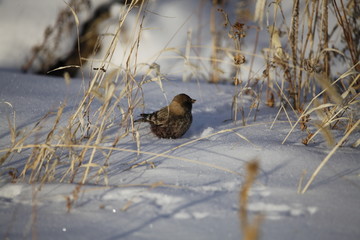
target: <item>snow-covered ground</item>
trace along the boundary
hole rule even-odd
[[[152,157],[145,154],[114,152],[109,161],[108,174],[109,185],[91,183],[80,186],[78,198],[68,213],[68,199],[73,199],[78,184],[54,183],[42,185],[40,192],[38,184],[10,183],[8,173],[11,168],[22,168],[31,151],[25,150],[6,161],[0,168],[0,236],[5,239],[198,239],[242,239],[239,215],[239,194],[244,182],[246,163],[254,159],[259,161],[260,171],[256,181],[250,190],[248,208],[250,220],[258,215],[263,217],[260,227],[260,239],[360,239],[360,173],[359,148],[351,148],[351,143],[360,137],[360,133],[356,133],[344,146],[340,148],[320,172],[306,194],[297,194],[299,184],[303,185],[330,150],[321,136],[305,147],[300,141],[307,135],[296,128],[285,144],[281,144],[291,127],[283,114],[271,127],[278,109],[270,109],[261,102],[255,123],[251,114],[245,127],[231,120],[231,103],[235,86],[208,84],[204,82],[183,82],[179,80],[163,80],[163,88],[168,100],[182,91],[198,101],[193,106],[193,124],[183,138],[174,140],[156,138],[145,123],[140,125],[140,142],[142,152],[166,153],[166,157],[157,157],[152,160],[156,168],[145,165],[129,170],[129,162],[146,160]],[[0,151],[11,143],[7,117],[15,120],[17,129],[30,130],[39,119],[50,110],[54,111],[66,100],[67,104],[64,110],[64,119],[72,113],[81,97],[83,80],[75,79],[68,86],[62,78],[47,77],[20,73],[16,70],[0,70]],[[146,111],[154,111],[168,103],[157,83],[150,83],[143,86]],[[136,144],[130,136],[119,143],[119,147],[137,150]],[[2,54],[1,66],[8,69],[12,66]],[[114,124],[113,131],[109,131],[109,146],[118,126]],[[2,0],[0,9],[14,0]],[[103,164],[103,159],[99,157],[95,163]],[[136,109],[135,115],[141,114],[141,109]],[[114,116],[114,121],[120,120],[120,116]]]
[[[197,100],[193,110],[194,121],[190,129],[183,138],[175,140],[162,140],[153,136],[146,125],[141,126],[141,150],[147,152],[162,153],[182,144],[204,137],[197,141],[167,153],[172,158],[160,157],[153,160],[157,168],[145,166],[126,171],[128,163],[136,158],[136,153],[125,159],[122,152],[114,153],[109,163],[108,175],[110,186],[89,184],[81,187],[79,197],[69,214],[65,197],[72,197],[76,184],[45,184],[39,192],[35,191],[37,185],[7,183],[5,179],[10,167],[21,166],[30,151],[22,152],[1,167],[2,180],[0,192],[1,235],[10,239],[30,238],[34,233],[38,239],[135,239],[220,239],[239,239],[241,235],[238,216],[239,202],[238,196],[243,183],[245,163],[255,158],[259,160],[261,170],[255,185],[251,188],[248,209],[252,216],[259,214],[264,216],[260,231],[263,239],[356,239],[360,236],[359,179],[359,150],[345,146],[339,150],[321,172],[307,193],[303,195],[297,193],[298,185],[304,171],[311,173],[329,151],[322,139],[310,146],[304,146],[299,142],[304,133],[296,130],[285,145],[280,144],[290,129],[288,123],[280,122],[269,129],[277,111],[261,106],[256,123],[250,120],[247,127],[236,125],[230,120],[230,100],[233,92],[232,86],[174,82],[164,83],[164,88],[169,97],[184,91]],[[50,109],[55,109],[67,95],[68,104],[64,114],[69,114],[77,102],[81,81],[76,79],[69,88],[61,79],[1,72],[1,102],[9,101],[16,112],[16,126],[22,129],[30,129],[37,120]],[[146,109],[153,110],[166,103],[159,87],[154,83],[145,87]],[[5,113],[13,113],[8,105],[1,103],[1,148],[9,145],[9,134]],[[119,145],[136,150],[136,145],[130,138]],[[209,137],[205,137],[226,129],[234,129]],[[140,160],[149,159],[148,155],[142,154]],[[236,134],[248,138],[248,142]],[[101,157],[97,162],[102,163]]]

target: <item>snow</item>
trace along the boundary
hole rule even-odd
[[[330,150],[321,137],[315,138],[315,142],[305,146],[301,144],[301,139],[307,135],[297,128],[285,144],[281,144],[291,127],[283,114],[270,129],[278,110],[261,105],[255,122],[251,113],[246,126],[242,126],[241,121],[234,123],[231,119],[231,103],[235,86],[223,84],[216,85],[203,82],[183,82],[179,80],[163,80],[163,90],[155,82],[143,85],[146,111],[153,111],[165,105],[177,94],[183,92],[197,100],[193,109],[193,124],[183,138],[174,140],[156,138],[145,123],[140,125],[140,135],[141,151],[168,155],[155,157],[152,161],[155,168],[146,165],[131,169],[129,162],[146,160],[153,156],[115,151],[109,161],[108,176],[109,184],[92,181],[84,185],[56,182],[44,184],[11,183],[8,173],[11,168],[21,169],[31,151],[23,150],[0,166],[0,236],[5,239],[153,239],[242,239],[239,217],[239,194],[244,182],[246,163],[257,158],[260,165],[259,175],[249,194],[248,209],[250,220],[259,215],[263,217],[260,227],[260,239],[360,239],[360,177],[359,148],[352,148],[350,143],[360,137],[360,133],[339,149],[321,171],[306,194],[297,194],[298,186],[302,178],[306,180]],[[11,142],[8,119],[15,119],[17,129],[28,132],[45,113],[55,110],[66,101],[62,125],[75,109],[88,80],[73,79],[68,86],[63,79],[50,77],[19,73],[18,68],[26,56],[13,55],[3,56],[8,49],[24,51],[40,39],[34,34],[17,49],[19,38],[15,33],[25,28],[36,29],[27,25],[16,25],[6,43],[1,35],[0,67],[13,70],[0,70],[0,150],[8,147]],[[0,2],[1,26],[5,25],[3,19],[10,20],[11,16],[2,14],[7,9],[20,9],[16,1],[4,0]],[[129,135],[119,147],[136,150],[136,144]],[[28,14],[34,14],[35,7],[26,5]],[[182,9],[179,1],[175,7],[189,13],[189,7]],[[118,126],[114,126],[108,137],[113,137]],[[53,10],[59,5],[54,3],[49,8]],[[36,22],[36,16],[25,15]],[[101,164],[103,160],[100,156],[95,162]],[[136,109],[135,115],[141,114],[142,109]],[[113,142],[109,140],[103,146],[109,146]],[[163,48],[164,42],[159,41],[159,48]],[[45,126],[50,127],[53,116]],[[69,212],[69,201],[74,202]],[[171,10],[167,16],[178,12]],[[38,5],[49,1],[37,1]],[[114,116],[114,121],[119,120],[119,116]],[[171,5],[163,5],[166,10]],[[17,21],[25,21],[20,16]],[[79,194],[74,194],[78,188]]]
[[[281,141],[286,135],[290,127],[285,123],[275,124],[274,129],[269,129],[276,112],[262,105],[257,121],[243,127],[228,120],[230,116],[230,109],[226,100],[232,97],[232,86],[175,82],[164,82],[164,90],[170,97],[179,92],[187,92],[190,96],[198,98],[193,111],[195,121],[183,139],[165,140],[154,137],[146,126],[141,126],[141,151],[161,153],[192,140],[202,139],[166,154],[176,158],[172,159],[160,157],[154,160],[156,168],[142,167],[124,171],[127,160],[121,160],[122,153],[114,153],[108,174],[110,186],[88,184],[81,187],[79,197],[68,214],[66,197],[72,197],[76,184],[45,184],[40,191],[35,191],[39,186],[22,183],[12,184],[5,181],[7,168],[22,164],[18,162],[30,153],[25,152],[2,166],[2,186],[0,191],[1,235],[13,239],[28,237],[35,231],[38,239],[74,239],[182,239],[186,238],[207,239],[240,239],[238,214],[239,204],[238,195],[242,185],[245,163],[254,158],[259,158],[261,170],[258,178],[249,195],[248,210],[252,216],[260,214],[265,216],[261,229],[262,239],[287,239],[291,237],[301,239],[315,237],[323,239],[358,239],[360,232],[358,225],[360,216],[359,203],[359,176],[358,149],[343,147],[323,169],[309,191],[304,195],[297,194],[297,187],[304,170],[312,172],[329,150],[322,141],[307,147],[297,143],[301,132],[296,132],[287,144],[281,146]],[[45,77],[1,72],[1,101],[11,102],[16,114],[16,123],[18,127],[29,129],[39,117],[60,104],[65,94],[68,98],[67,113],[74,107],[81,88],[81,80],[74,80],[68,88],[63,80]],[[166,104],[159,87],[155,84],[145,88],[146,107]],[[1,104],[1,147],[7,146],[9,137],[4,112],[10,112],[7,105]],[[235,127],[234,132],[214,133]],[[250,143],[239,137],[235,132],[245,136]],[[136,147],[129,138],[126,145]],[[223,170],[236,171],[239,175]],[[206,111],[210,106],[215,111]],[[211,164],[220,168],[215,168],[205,164]],[[148,158],[144,154],[140,160]]]

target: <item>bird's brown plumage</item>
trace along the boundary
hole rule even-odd
[[[191,111],[192,109],[192,105],[196,100],[192,99],[187,95],[182,93],[174,97],[172,101],[168,106],[164,107],[159,110],[149,114],[140,114],[141,118],[135,121],[138,122],[150,122],[151,131],[157,136],[161,138],[178,138],[184,135],[189,128],[192,122],[192,115]]]

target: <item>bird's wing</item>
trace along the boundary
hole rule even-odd
[[[157,125],[161,125],[166,124],[169,118],[169,110],[167,105],[166,107],[164,107],[158,111],[153,113],[150,119],[153,123]]]

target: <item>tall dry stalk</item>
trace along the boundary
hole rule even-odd
[[[217,59],[219,42],[219,36],[216,30],[216,10],[218,2],[217,0],[213,0],[212,3],[211,11],[210,16],[210,30],[212,38],[211,45],[212,45],[211,50],[212,51],[211,56],[211,63],[212,69],[210,78],[210,82],[216,83],[219,82],[219,74],[217,70],[218,68],[218,63]]]
[[[216,27],[218,26],[217,13],[218,8],[223,8],[226,1],[222,0],[212,0],[212,5],[210,15],[210,22],[211,44],[211,50],[210,65],[211,63],[210,80],[208,80],[212,83],[219,83],[220,79],[221,72],[220,70],[219,63],[221,59],[219,50],[221,46],[221,31]]]
[[[343,41],[346,45],[345,49],[342,51],[349,54],[353,65],[357,66],[355,71],[360,72],[360,64],[358,64],[360,57],[360,16],[360,5],[358,0],[352,0],[348,2],[347,6],[345,6],[342,0],[340,2],[340,4],[333,0],[332,3],[337,21],[340,27],[343,34]],[[360,87],[360,82],[358,81],[354,86],[355,90],[359,91]]]
[[[258,27],[251,27],[256,30],[256,40],[254,46],[254,51],[251,59],[249,71],[248,73],[249,79],[245,80],[242,79],[243,65],[246,61],[245,55],[242,49],[247,32],[249,28],[245,23],[240,22],[240,19],[247,21],[249,17],[245,14],[243,14],[247,16],[237,17],[236,21],[233,24],[230,20],[228,14],[222,9],[217,10],[223,15],[224,19],[224,27],[228,30],[227,35],[231,41],[233,46],[227,49],[228,54],[232,56],[232,80],[234,87],[234,94],[232,100],[232,118],[236,124],[239,113],[241,116],[241,120],[244,127],[247,122],[247,117],[249,117],[253,109],[255,109],[254,120],[256,120],[256,112],[259,105],[260,100],[259,93],[254,90],[254,87],[258,84],[257,80],[253,79],[253,82],[250,78],[252,75],[252,69],[253,65],[258,42]],[[243,99],[245,95],[252,97],[252,102],[250,103],[248,116],[246,116],[245,111],[245,104]],[[241,13],[247,13],[248,9],[240,7],[238,10],[239,14]]]
[[[293,7],[291,19],[291,24],[290,31],[289,35],[292,59],[292,62],[293,66],[298,66],[298,46],[299,24],[299,0],[294,0],[293,3]],[[301,85],[301,80],[298,76],[298,68],[294,67],[292,77],[288,79],[290,84],[289,89],[289,93],[290,97],[293,101],[293,105],[295,109],[299,109],[300,107],[299,98],[301,90],[302,89],[299,89]]]
[[[323,70],[326,78],[330,79],[330,57],[329,52],[325,50],[328,49],[329,45],[328,23],[328,0],[322,0],[321,15],[321,36],[322,40],[321,47],[321,52],[324,54],[323,59],[324,65]],[[326,103],[327,101],[327,96],[325,95],[322,102]]]

